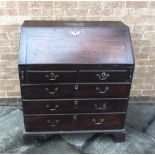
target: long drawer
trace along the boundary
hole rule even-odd
[[[47,115],[29,116],[24,116],[24,118],[26,125],[26,131],[32,131],[30,132],[39,131],[64,131],[83,130],[93,130],[112,129],[119,129],[123,128],[124,123],[125,119],[125,114],[84,114],[82,115]]]
[[[64,71],[46,70],[26,70],[25,73],[25,81],[28,83],[42,83],[44,82],[49,83],[53,83],[74,82],[78,82],[76,81],[83,82],[120,82],[131,81],[130,72],[130,70],[68,70]]]
[[[42,84],[44,85],[36,84],[32,84],[34,85],[28,84],[28,85],[26,84],[22,85],[22,94],[23,98],[28,99],[38,99],[43,98],[41,99],[48,98],[60,98],[79,97],[87,98],[98,97],[128,97],[130,90],[130,83],[119,83],[115,84]]]
[[[111,112],[125,112],[127,107],[128,99],[99,99],[95,98],[97,99],[53,99],[47,100],[49,99],[39,100],[23,100],[23,110],[25,114],[52,114],[71,113],[92,113]]]

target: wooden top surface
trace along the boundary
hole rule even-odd
[[[73,26],[78,27],[76,26],[81,27],[119,27],[126,28],[126,25],[123,23],[119,21],[25,21],[22,25],[22,26],[27,27],[75,27]]]
[[[73,22],[67,22],[59,21],[55,22],[49,21],[27,21],[22,25],[21,32],[20,44],[19,53],[19,64],[132,64],[134,63],[132,50],[129,30],[127,26],[120,22]]]

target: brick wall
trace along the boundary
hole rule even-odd
[[[4,102],[4,98],[15,98],[20,97],[20,90],[19,85],[17,65],[18,61],[18,52],[19,38],[20,26],[24,20],[99,20],[103,21],[112,20],[118,20],[122,21],[130,27],[132,38],[136,64],[132,88],[131,94],[130,95],[133,101],[136,100],[141,102],[141,98],[145,102],[149,103],[151,102],[155,102],[155,40],[155,2],[138,2],[134,1],[108,2],[82,2],[74,1],[66,2],[62,1],[52,2],[36,2],[30,1],[20,2],[12,1],[14,2],[5,1],[7,2],[0,1],[0,97]]]

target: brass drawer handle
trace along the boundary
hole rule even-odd
[[[96,86],[96,91],[101,94],[105,94],[109,89],[109,87],[105,87],[103,91],[101,88],[97,87]]]
[[[103,103],[102,106],[98,106],[97,104],[94,104],[95,108],[99,110],[106,110],[107,108],[107,107],[106,103]]]
[[[110,75],[104,72],[100,74],[96,74],[96,75],[99,79],[100,80],[106,80],[109,76],[110,78]]]
[[[59,106],[59,105],[56,104],[54,108],[50,108],[50,105],[47,104],[46,107],[49,109],[47,110],[53,111],[57,110]]]
[[[58,91],[58,87],[56,87],[55,86],[54,91],[49,91],[49,88],[45,88],[45,91],[49,94],[53,95]]]
[[[45,77],[49,79],[47,80],[56,80],[59,76],[60,75],[53,73],[48,74],[50,75],[46,74]]]
[[[71,34],[75,36],[79,35],[80,33],[80,31],[78,30],[75,30],[71,31]]]
[[[55,122],[51,122],[51,120],[47,120],[47,124],[48,122],[49,126],[53,127],[58,125],[57,124],[61,121],[57,120]]]
[[[92,119],[92,122],[96,125],[100,125],[104,123],[104,119],[103,118],[98,121],[96,119]]]

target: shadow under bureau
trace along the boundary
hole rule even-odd
[[[19,72],[24,120],[25,126],[24,138],[28,138],[44,136],[49,136],[53,134],[78,133],[99,133],[112,134],[116,141],[124,141],[126,132],[124,128],[129,96],[134,68],[134,63],[129,28],[121,22],[92,22],[46,21],[25,21],[21,28],[21,32],[19,54]]]

